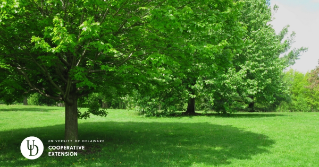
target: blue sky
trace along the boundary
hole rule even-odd
[[[272,24],[277,33],[286,25],[290,25],[289,34],[293,31],[296,32],[295,42],[292,46],[292,48],[308,47],[308,51],[302,54],[299,60],[296,61],[296,64],[291,67],[289,67],[304,73],[313,69],[318,65],[319,55],[319,0],[271,0],[271,4],[272,8],[275,4],[280,7],[277,12],[273,12],[274,20],[269,24]]]

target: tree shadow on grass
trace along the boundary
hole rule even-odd
[[[26,166],[30,165],[41,166],[69,166],[73,165],[96,166],[115,166],[119,165],[124,166],[191,166],[197,164],[212,166],[216,165],[231,164],[233,159],[250,159],[255,155],[268,152],[268,148],[272,146],[275,142],[264,135],[242,130],[228,125],[218,125],[207,123],[165,123],[153,122],[149,123],[131,122],[92,122],[79,124],[79,136],[80,140],[100,139],[105,141],[102,143],[79,143],[90,149],[90,152],[95,151],[95,154],[80,154],[76,157],[49,157],[47,151],[48,145],[61,145],[61,143],[49,143],[48,140],[63,139],[64,131],[64,125],[59,125],[37,128],[21,129],[10,131],[4,131],[0,132],[0,160],[0,166]],[[29,136],[35,136],[41,139],[44,144],[45,150],[41,157],[35,160],[28,160],[24,158],[20,152],[20,145],[23,139]]]

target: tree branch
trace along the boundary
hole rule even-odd
[[[57,85],[56,84],[52,79],[52,77],[44,66],[43,68],[30,54],[30,56],[33,60],[36,65],[41,69],[51,84],[63,94],[64,94],[63,90]]]
[[[82,91],[82,93],[77,93],[77,96],[80,97],[85,96],[91,93],[94,89],[90,88],[92,89],[83,88],[85,89],[79,90],[77,91]]]
[[[100,21],[101,25],[104,21],[108,12],[109,12],[109,8],[108,7],[101,19]]]
[[[80,63],[82,59],[83,59],[87,49],[86,49],[90,43],[90,40],[87,45],[84,49],[78,61],[75,66],[78,66]]]
[[[63,71],[61,70],[64,70],[62,66],[61,67],[60,63],[57,63],[56,68],[55,68],[57,73],[64,82],[67,82],[66,78],[64,77],[62,73]]]
[[[61,62],[68,67],[70,67],[70,64],[61,56],[63,55],[58,54],[58,56]]]
[[[121,66],[122,65],[131,58],[131,57],[133,53],[132,53],[124,60],[122,60],[124,61],[116,66]]]
[[[113,18],[120,10],[121,9],[126,5],[129,0],[126,0],[126,2],[124,2],[124,4],[119,8],[115,14],[113,14]]]
[[[36,7],[41,13],[43,17],[44,15],[43,8],[40,8],[37,3],[33,0],[32,1],[36,6]]]
[[[18,71],[19,72],[23,75],[27,82],[30,87],[34,90],[35,90],[42,95],[49,98],[56,100],[62,100],[62,98],[60,97],[52,96],[43,92],[38,88],[36,87],[31,83],[29,78],[22,69],[21,67],[16,67],[16,68]]]

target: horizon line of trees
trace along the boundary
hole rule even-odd
[[[319,112],[319,95],[318,86],[312,85],[311,76],[316,75],[316,69],[313,70],[304,74],[296,70],[291,69],[283,73],[283,79],[289,92],[284,100],[281,100],[278,105],[274,107],[270,105],[265,105],[257,103],[256,106],[255,111],[266,112]],[[136,101],[139,99],[137,91],[133,96],[118,97],[111,99],[105,98],[97,93],[90,94],[86,97],[79,99],[78,104],[79,108],[88,108],[90,103],[94,103],[94,101],[97,101],[99,106],[104,109],[121,109],[138,110],[138,108],[141,108]],[[61,102],[52,100],[40,95],[39,93],[32,93],[29,97],[25,97],[23,101],[16,101],[12,104],[36,105],[45,106],[55,106],[64,107],[64,104]],[[210,104],[208,100],[203,97],[196,99],[196,110],[201,111],[212,112],[214,108],[212,104]],[[187,108],[187,103],[182,104],[175,104],[176,111],[185,111]],[[161,105],[157,106],[153,106],[159,111],[154,115],[161,115]],[[245,111],[249,111],[249,108],[243,109],[238,108],[238,112]],[[140,110],[140,114],[151,115],[144,112]],[[4,104],[4,102],[0,101],[0,104]]]

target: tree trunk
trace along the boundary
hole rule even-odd
[[[60,107],[65,107],[65,103],[63,102],[59,103],[61,102],[58,103],[57,101],[57,106]]]
[[[107,107],[108,109],[107,102],[103,102],[102,100],[102,108],[106,109]]]
[[[99,105],[102,109],[103,108],[103,104],[102,99],[98,99]]]
[[[28,105],[27,98],[27,96],[24,96],[23,99],[23,105]]]
[[[249,103],[248,109],[249,107],[249,112],[255,112],[254,106],[255,102],[250,102],[252,103]]]
[[[119,106],[120,109],[123,109],[124,108],[123,105],[122,99],[120,99]]]
[[[186,114],[191,115],[195,115],[195,98],[190,98],[188,102],[188,106],[187,109]]]
[[[68,98],[73,102],[71,103],[69,103],[65,102],[65,140],[67,140],[70,142],[66,142],[65,145],[70,146],[77,146],[78,144],[79,143],[74,141],[77,140],[78,140],[78,121],[77,98],[76,96],[72,96]]]

